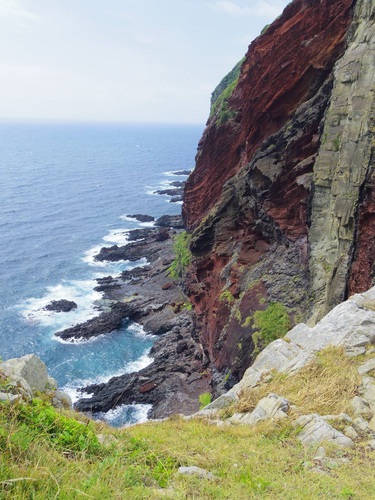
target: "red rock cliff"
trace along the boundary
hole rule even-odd
[[[373,221],[375,212],[372,175],[373,161],[372,151],[374,78],[369,77],[374,57],[373,28],[374,0],[324,0],[318,1],[294,0],[268,30],[251,44],[244,60],[237,85],[222,107],[214,108],[199,145],[195,169],[186,183],[183,214],[192,238],[193,263],[187,277],[186,290],[195,308],[203,346],[214,367],[220,372],[238,379],[251,362],[253,350],[263,347],[269,322],[276,328],[275,335],[279,334],[288,317],[292,323],[309,318],[314,310],[316,318],[344,298],[348,291],[356,292],[372,280],[361,278],[360,269],[366,264],[367,275],[374,273],[374,260],[366,246],[374,241]]]
[[[189,227],[195,227],[202,218],[219,199],[224,183],[249,161],[265,139],[280,129],[290,117],[299,105],[314,95],[330,73],[334,64],[342,52],[345,44],[345,39],[351,17],[351,8],[352,0],[324,0],[320,2],[307,0],[296,0],[284,9],[283,13],[268,29],[265,34],[257,38],[250,46],[243,64],[239,83],[230,101],[230,107],[238,114],[233,122],[218,126],[215,116],[209,121],[199,148],[196,167],[188,181],[185,196],[184,216]]]

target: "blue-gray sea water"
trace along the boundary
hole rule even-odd
[[[138,325],[125,323],[121,330],[88,342],[65,343],[55,337],[54,332],[83,321],[96,314],[95,303],[102,295],[94,290],[95,278],[118,274],[130,266],[125,263],[96,263],[92,258],[101,246],[126,243],[126,230],[139,227],[139,222],[127,219],[126,214],[142,213],[157,216],[180,213],[181,206],[169,202],[169,197],[156,195],[152,192],[174,180],[183,180],[187,177],[175,176],[171,172],[193,168],[197,144],[203,128],[199,126],[142,125],[1,124],[0,129],[0,259],[1,265],[0,296],[0,355],[4,360],[33,352],[43,359],[53,377],[76,399],[76,389],[90,383],[107,380],[114,375],[139,369],[150,361],[148,355],[153,339],[145,335]],[[129,405],[103,415],[112,426],[143,419],[147,408]],[[43,309],[49,302],[61,298],[75,301],[79,308],[68,313],[49,312]]]

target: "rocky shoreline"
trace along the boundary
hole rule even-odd
[[[173,237],[183,227],[182,218],[174,216],[165,216],[155,221],[155,227],[136,229],[129,232],[129,242],[123,246],[103,247],[95,258],[99,260],[143,262],[147,259],[147,265],[142,265],[126,271],[117,277],[108,276],[97,280],[98,285],[95,289],[103,293],[103,298],[100,304],[101,314],[83,323],[56,333],[57,336],[67,341],[87,339],[116,330],[126,321],[134,321],[142,325],[147,334],[159,336],[151,349],[152,363],[138,372],[114,377],[106,383],[98,384],[82,389],[82,398],[74,405],[78,410],[91,413],[107,411],[123,404],[139,403],[153,405],[148,415],[151,418],[162,418],[174,413],[193,413],[199,409],[199,395],[210,390],[211,375],[206,357],[195,330],[193,313],[184,304],[183,295],[176,281],[168,277],[168,269],[174,257],[173,246]]]

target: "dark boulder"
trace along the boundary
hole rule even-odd
[[[191,171],[192,170],[181,170],[172,172],[174,174],[172,175],[186,176],[190,175]]]
[[[140,222],[152,222],[154,221],[154,217],[149,215],[139,214],[133,214],[131,215],[127,215],[126,217],[134,219],[139,221]]]
[[[54,300],[44,307],[45,310],[57,312],[68,312],[77,308],[77,304],[73,301],[71,301],[64,299],[60,299],[62,300]]]
[[[165,215],[158,218],[155,222],[155,224],[160,227],[164,227],[178,229],[182,229],[185,227],[184,224],[182,217],[179,215]]]
[[[99,316],[92,318],[85,322],[58,332],[55,335],[65,340],[83,339],[86,340],[99,335],[112,332],[120,327],[123,319],[130,316],[134,309],[134,304],[130,302],[128,303],[115,303],[109,312],[102,312]]]

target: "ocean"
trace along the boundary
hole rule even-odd
[[[151,362],[148,352],[154,340],[145,334],[139,325],[125,321],[120,330],[86,342],[69,343],[59,340],[53,333],[99,314],[94,304],[102,294],[93,290],[96,278],[110,275],[114,276],[131,267],[129,263],[98,263],[92,258],[101,247],[126,243],[126,231],[143,225],[126,215],[139,213],[156,216],[180,213],[181,205],[169,202],[170,197],[153,194],[155,190],[169,186],[172,180],[186,180],[185,176],[176,176],[174,172],[193,169],[197,146],[203,127],[198,125],[18,124],[0,123],[0,193],[1,199],[0,222],[0,260],[2,267],[0,286],[0,355],[3,360],[34,352],[45,362],[50,373],[75,401],[78,397],[77,389],[92,383],[109,380],[112,376],[142,368]],[[145,420],[148,408],[141,405],[128,405],[98,416],[114,426]],[[75,300],[77,309],[67,313],[46,311],[44,307],[54,299]]]

